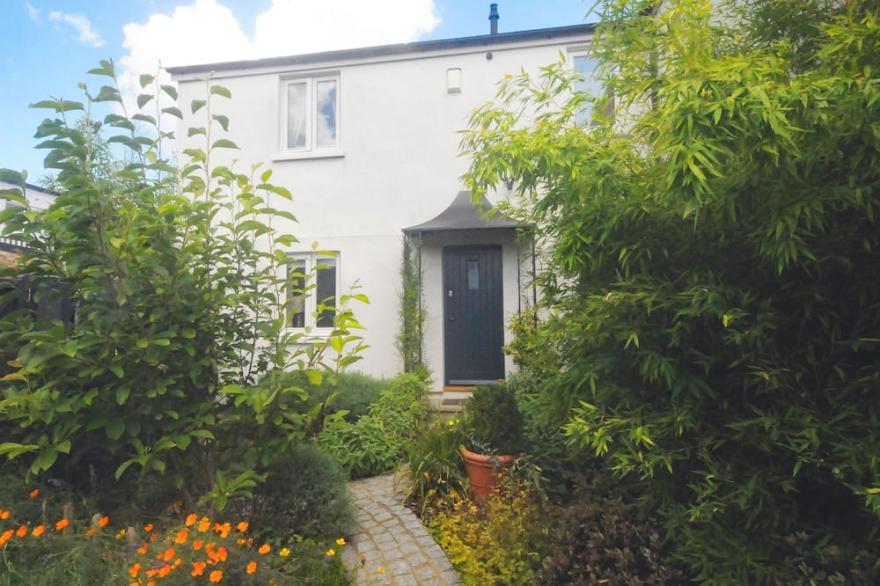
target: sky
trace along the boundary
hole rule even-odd
[[[111,58],[115,63],[125,97],[136,95],[138,74],[155,71],[160,62],[165,66],[247,59],[392,43],[487,34],[489,1],[477,0],[0,0],[0,168],[28,171],[28,182],[38,182],[43,175],[43,152],[35,149],[34,133],[46,111],[30,109],[28,105],[51,96],[81,100],[77,82],[84,81],[96,90],[103,80],[85,74],[102,59]],[[592,0],[498,0],[501,32],[585,23]]]

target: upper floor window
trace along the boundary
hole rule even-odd
[[[282,151],[314,151],[324,149],[339,149],[339,75],[326,76],[285,80],[282,85],[283,106],[282,111]]]
[[[592,99],[582,103],[577,115],[577,121],[582,124],[588,124],[592,121],[595,109],[593,101],[602,98],[604,89],[600,80],[597,75],[598,60],[590,55],[587,50],[570,52],[570,63],[575,72],[579,74],[579,78],[574,84],[575,91],[588,94]]]

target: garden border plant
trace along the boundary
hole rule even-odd
[[[296,410],[307,392],[300,386],[286,384],[282,372],[298,369],[314,384],[357,361],[363,344],[351,306],[368,298],[355,290],[342,295],[334,306],[319,304],[317,312],[334,312],[334,329],[328,337],[317,340],[286,327],[288,293],[304,294],[314,287],[314,274],[287,276],[287,248],[298,241],[276,225],[296,219],[284,206],[292,196],[286,188],[270,183],[273,172],[254,166],[243,174],[222,163],[237,146],[225,136],[231,122],[216,102],[232,98],[229,90],[206,79],[204,97],[187,104],[198,125],[186,130],[192,148],[186,148],[179,168],[162,155],[163,141],[175,136],[162,123],[182,119],[175,87],[160,83],[157,75],[141,75],[137,114],[127,114],[111,60],[88,73],[110,80],[95,94],[83,83],[84,102],[51,98],[33,105],[53,113],[38,128],[47,168],[56,170],[61,193],[49,209],[39,212],[28,208],[21,189],[3,190],[2,197],[17,204],[0,212],[5,234],[27,245],[16,267],[3,268],[0,277],[12,280],[25,273],[38,291],[41,283],[62,284],[72,297],[77,312],[72,323],[43,319],[25,307],[0,319],[0,350],[9,367],[0,390],[0,423],[5,435],[0,455],[28,461],[29,476],[50,472],[74,483],[84,481],[88,469],[104,483],[131,473],[171,477],[191,507],[198,502],[221,511],[232,497],[249,494],[272,459],[305,438],[310,414]],[[122,165],[96,165],[96,142],[107,128],[112,133],[105,141],[126,153]],[[24,176],[4,169],[2,179],[23,186]],[[99,121],[95,112],[105,105],[112,110]],[[87,124],[78,124],[75,114],[82,113]]]

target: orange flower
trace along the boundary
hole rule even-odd
[[[203,533],[207,532],[210,528],[210,520],[206,517],[204,517],[200,520],[197,528],[199,532]]]
[[[160,555],[158,559],[160,559],[163,561],[169,561],[174,558],[176,553],[174,549],[172,548],[168,548],[164,553]]]
[[[223,577],[223,572],[220,570],[215,570],[210,573],[209,578],[210,583],[218,583],[222,581]]]
[[[154,525],[151,523],[149,523],[144,526],[144,531],[150,533],[148,532],[152,532],[154,528]]]
[[[237,531],[238,531],[242,533],[248,532],[247,531],[249,527],[249,522],[247,521],[240,521],[236,526]]]
[[[257,565],[256,561],[250,561],[246,566],[246,573],[250,575],[254,574],[257,570]]]
[[[121,540],[122,539],[126,538],[125,537],[126,532],[125,529],[120,529],[116,534],[116,538]]]
[[[210,552],[214,549],[216,544],[214,542],[210,542],[205,545],[205,550],[206,552]]]
[[[192,547],[194,551],[197,551],[201,549],[203,541],[199,539],[197,539],[192,542]]]
[[[158,535],[156,534],[152,534],[150,538],[150,541],[153,542],[157,541],[158,537]]]
[[[17,537],[25,537],[28,533],[28,527],[25,525],[21,525],[16,532]]]
[[[31,534],[32,534],[33,537],[39,537],[44,533],[45,529],[45,527],[41,524],[34,528]]]
[[[152,580],[148,581],[146,586],[156,586],[156,582]]]
[[[102,516],[98,523],[98,526],[102,528],[107,526],[109,523],[109,517],[107,516]]]
[[[186,542],[188,538],[188,530],[184,528],[179,531],[178,532],[175,537],[175,543],[182,544]]]
[[[267,544],[263,544],[258,550],[259,555],[264,555],[270,552],[271,550],[271,546]]]
[[[225,547],[222,546],[217,549],[209,551],[208,554],[209,559],[214,563],[226,561],[227,557],[227,551]]]
[[[56,522],[55,525],[55,530],[57,531],[61,531],[67,527],[69,526],[69,520],[66,518],[62,518],[62,519]]]
[[[145,542],[136,550],[138,554],[142,555],[146,555],[148,548],[148,546],[146,542]]]
[[[2,547],[12,538],[14,534],[13,530],[9,529],[0,534],[0,547]]]
[[[35,488],[29,493],[29,497],[33,499],[37,498],[40,494],[40,490],[39,488]]]
[[[8,510],[0,509],[0,519],[5,520],[9,519],[11,512]]]
[[[89,538],[93,537],[97,530],[93,527],[91,527],[86,530],[85,535],[88,539]]]
[[[227,539],[228,535],[232,528],[230,523],[226,522],[221,525],[215,529],[219,534],[222,539]]]
[[[203,575],[206,565],[204,562],[194,562],[191,573],[192,577],[197,577]]]
[[[175,559],[173,566],[176,568],[183,564],[183,560],[179,558],[177,558],[178,559]]]
[[[198,518],[196,514],[195,513],[191,513],[186,517],[185,522],[185,527],[189,527],[193,525],[197,522]]]
[[[163,565],[159,570],[158,576],[165,578],[173,569],[173,566],[169,565]]]
[[[158,568],[154,568],[153,569],[149,569],[146,573],[148,578],[151,578],[155,576],[159,573],[159,569]]]
[[[131,577],[136,577],[139,575],[141,568],[141,564],[139,563],[135,563],[129,568],[128,572]]]

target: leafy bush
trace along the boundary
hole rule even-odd
[[[388,385],[388,381],[356,372],[329,373],[317,384],[310,382],[305,372],[282,372],[280,379],[284,385],[301,387],[306,393],[303,399],[301,409],[306,412],[314,411],[318,420],[327,415],[340,411],[346,411],[345,419],[353,421],[369,412],[369,407],[377,400],[382,389]]]
[[[299,409],[306,392],[300,387],[282,384],[280,371],[299,370],[315,383],[356,361],[362,345],[350,305],[366,299],[360,294],[341,295],[335,308],[319,307],[318,312],[334,311],[334,330],[329,339],[301,344],[307,334],[286,329],[287,294],[314,287],[314,273],[289,282],[284,248],[296,238],[272,229],[272,221],[294,219],[284,207],[292,194],[271,182],[272,170],[240,172],[212,163],[236,145],[224,136],[230,120],[210,113],[216,101],[231,96],[223,86],[206,84],[205,97],[186,106],[205,118],[205,126],[189,129],[194,148],[185,149],[179,170],[163,159],[162,140],[171,135],[161,125],[180,116],[177,107],[141,111],[129,118],[111,111],[101,122],[92,118],[102,106],[121,102],[112,61],[104,61],[92,73],[109,82],[97,93],[85,91],[86,102],[50,99],[34,106],[53,112],[38,128],[48,167],[58,170],[59,196],[47,211],[29,210],[21,189],[4,189],[0,196],[22,206],[8,206],[2,213],[4,232],[27,245],[17,266],[0,269],[0,278],[11,286],[24,274],[38,296],[67,295],[76,311],[71,320],[50,319],[24,304],[0,320],[0,356],[9,367],[0,394],[1,455],[27,461],[30,476],[48,471],[71,484],[113,481],[125,474],[168,475],[193,506],[202,494],[220,509],[232,494],[246,494],[259,480],[253,469],[305,437],[309,420]],[[177,97],[174,89],[144,74],[141,107]],[[119,144],[127,162],[106,161],[107,143]],[[0,169],[0,177],[21,186],[24,176]],[[0,288],[10,297],[24,293],[12,286]]]
[[[675,541],[675,552],[700,580],[712,583],[796,583],[837,573],[853,583],[880,579],[880,459],[880,430],[875,415],[880,409],[880,228],[880,137],[866,120],[880,119],[880,25],[874,2],[739,2],[738,18],[726,18],[723,5],[695,0],[673,0],[658,11],[642,0],[602,2],[604,25],[592,44],[617,112],[608,117],[608,98],[571,91],[578,78],[564,62],[544,68],[539,79],[516,75],[502,82],[497,103],[476,110],[462,147],[473,159],[466,181],[475,195],[506,182],[516,194],[506,212],[533,224],[543,267],[537,279],[544,296],[535,314],[543,318],[514,345],[523,363],[533,358],[548,419],[553,417],[586,462],[598,456],[621,477],[642,478],[645,497]],[[538,111],[536,123],[524,127],[523,111]],[[587,124],[579,117],[587,104],[595,114]]]
[[[467,479],[459,449],[464,443],[466,439],[457,420],[436,420],[417,436],[407,450],[407,457],[409,464],[410,486],[410,498],[418,507],[423,516],[433,501],[449,496],[467,494]]]
[[[550,539],[548,519],[540,500],[534,492],[516,484],[507,483],[502,490],[495,490],[480,509],[467,500],[454,496],[434,513],[431,527],[439,545],[443,548],[452,564],[461,572],[464,583],[476,586],[513,586],[533,583]]]
[[[524,449],[524,441],[522,429],[522,417],[513,394],[505,385],[499,384],[479,387],[474,391],[470,399],[465,403],[462,415],[462,428],[472,448],[479,452],[490,452],[496,454],[517,454]]]
[[[642,511],[632,502],[623,498],[625,493],[617,482],[604,473],[591,474],[571,496],[568,503],[555,509],[553,513],[554,520],[549,542],[546,547],[547,556],[536,580],[538,584],[563,584],[577,586],[604,584],[612,586],[684,584],[688,583],[680,568],[671,561],[668,547],[661,535],[661,529],[656,520],[644,520]]]
[[[309,538],[326,539],[349,535],[354,525],[353,511],[346,485],[346,475],[338,463],[311,443],[305,443],[294,448],[287,454],[273,460],[269,468],[265,470],[266,479],[253,490],[253,498],[240,501],[235,508],[252,521],[255,527],[265,528],[276,537],[290,537],[294,534]]]
[[[424,398],[428,394],[424,380],[414,374],[402,374],[389,382],[389,386],[381,392],[379,398],[369,409],[369,413],[352,423],[339,416],[330,416],[325,420],[323,429],[317,437],[318,445],[337,460],[352,478],[376,475],[393,469],[401,459],[407,446],[428,414]]]

